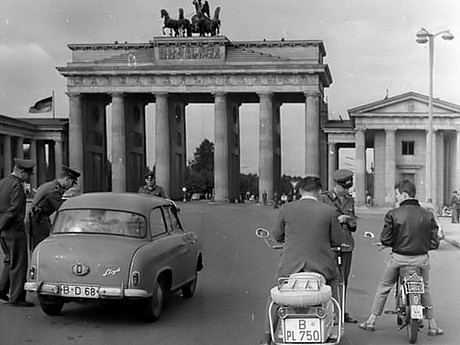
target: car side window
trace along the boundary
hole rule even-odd
[[[165,221],[164,220],[163,213],[161,209],[162,208],[154,208],[150,213],[150,226],[152,234],[152,238],[153,237],[166,233]]]
[[[181,226],[176,213],[171,206],[169,206],[164,208],[166,212],[166,217],[169,231],[178,231],[182,232],[183,230]]]

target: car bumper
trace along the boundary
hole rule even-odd
[[[129,289],[117,287],[110,287],[100,286],[98,292],[98,298],[102,299],[111,298],[145,298],[150,296],[147,290],[139,289]],[[65,298],[71,298],[73,297],[62,296],[59,292],[59,283],[48,283],[26,282],[24,286],[25,290],[31,292],[35,292],[40,294],[57,296]],[[88,298],[84,296],[75,297],[72,298]]]

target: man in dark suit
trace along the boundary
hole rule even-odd
[[[339,277],[339,271],[331,247],[336,247],[342,245],[342,237],[341,228],[337,218],[335,209],[318,201],[321,185],[318,177],[308,176],[299,182],[300,200],[285,204],[280,209],[276,225],[271,235],[277,242],[284,242],[284,247],[276,277],[286,277],[299,272],[317,272],[324,276],[327,284],[331,286],[333,292],[333,296],[337,297],[337,289]],[[265,327],[265,334],[260,344],[271,344],[270,326],[268,318],[268,306],[267,309]],[[267,306],[271,303],[269,298]]]
[[[336,215],[342,228],[343,244],[341,256],[342,256],[342,263],[341,270],[343,281],[345,285],[345,300],[348,283],[348,278],[351,272],[352,256],[355,245],[353,235],[357,228],[357,219],[355,212],[354,199],[349,193],[349,189],[353,184],[353,172],[347,169],[339,169],[333,173],[333,177],[335,184],[331,191],[323,192],[319,198],[320,201],[333,207],[336,209]],[[350,323],[358,323],[347,311],[345,313],[344,321]],[[345,311],[346,309],[346,304],[344,301]]]
[[[158,185],[156,185],[155,173],[153,171],[149,171],[145,174],[145,178],[146,184],[140,187],[138,191],[138,193],[149,194],[147,195],[162,197],[162,198],[166,198],[165,192],[164,191],[162,187]]]
[[[33,173],[34,161],[26,159],[14,158],[15,166],[13,172],[0,181],[0,241],[5,257],[3,270],[0,279],[0,298],[4,300],[8,300],[6,293],[9,292],[9,302],[11,306],[20,307],[33,307],[33,303],[26,301],[26,292],[24,289],[26,278],[28,263],[27,241],[24,223],[24,219],[26,210],[26,196],[24,186],[24,182],[28,182]]]

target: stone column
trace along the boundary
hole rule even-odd
[[[437,202],[437,186],[438,176],[436,172],[437,172],[437,143],[438,133],[440,133],[436,130],[433,130],[432,151],[432,176],[431,187],[432,202],[435,206]]]
[[[125,121],[125,104],[124,95],[121,93],[114,93],[112,96],[112,192],[126,192],[126,150]]]
[[[328,184],[327,189],[331,191],[334,185],[333,174],[337,169],[337,163],[338,159],[337,154],[337,150],[336,143],[328,143]]]
[[[54,146],[55,166],[55,174],[56,178],[59,178],[61,174],[63,161],[63,157],[62,140],[58,139],[54,141]]]
[[[386,129],[385,132],[385,203],[388,205],[394,205],[394,191],[396,167],[395,163],[396,133],[396,129]]]
[[[260,132],[259,143],[259,200],[262,200],[262,195],[265,190],[270,200],[273,196],[274,164],[274,134],[273,122],[274,117],[273,110],[273,93],[259,93],[260,103],[260,121],[259,128]]]
[[[320,176],[320,172],[319,157],[320,153],[319,146],[320,116],[320,92],[315,91],[305,93],[306,98],[305,109],[305,128],[306,140],[305,163],[305,174],[308,176]]]
[[[39,185],[47,181],[46,157],[45,150],[45,142],[43,141],[38,141],[37,144],[37,162],[35,172],[36,170],[37,176],[37,184]],[[81,187],[83,186],[78,186]]]
[[[84,146],[82,104],[82,97],[80,93],[71,93],[67,93],[69,100],[69,165],[82,173],[79,179],[79,187],[83,193],[84,189],[84,182],[85,178],[84,163],[84,151],[83,153]]]
[[[453,176],[455,176],[453,183],[453,188],[451,189],[459,191],[460,189],[460,130],[456,130],[456,149],[451,151],[453,151],[455,155],[453,158],[455,157],[454,161],[455,163],[455,168]]]
[[[227,94],[223,93],[217,93],[215,96],[214,116],[215,116],[214,124],[215,138],[214,163],[214,187],[215,185],[214,198],[215,201],[223,201],[227,202],[229,198],[229,161],[230,157],[229,152],[229,143],[228,112],[227,114],[228,106]]]
[[[156,96],[155,104],[156,108],[155,119],[156,123],[155,136],[155,163],[156,181],[158,185],[162,186],[168,198],[170,195],[171,178],[170,149],[171,144],[169,118],[169,108],[168,93],[159,93],[154,95]]]
[[[18,158],[24,158],[24,149],[23,151],[24,138],[20,137],[17,137],[16,140],[16,144],[15,157]]]
[[[355,183],[356,195],[355,200],[357,205],[365,205],[366,197],[366,159],[365,136],[365,131],[362,129],[357,129],[355,133],[355,140],[356,144],[355,151]]]
[[[36,163],[36,165],[34,169],[34,173],[31,177],[31,184],[32,188],[37,188],[38,186],[38,179],[37,152],[37,143],[35,139],[31,139],[30,142],[30,159],[35,161]]]
[[[3,154],[4,160],[3,164],[4,172],[4,176],[5,176],[12,172],[12,163],[11,144],[11,137],[5,134],[3,142],[4,148],[4,156]]]

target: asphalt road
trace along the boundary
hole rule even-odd
[[[34,295],[28,298],[38,304],[33,308],[13,308],[0,302],[0,345],[19,344],[44,344],[48,345],[81,344],[105,344],[208,345],[258,344],[262,328],[263,316],[267,293],[273,282],[279,256],[279,252],[269,249],[253,235],[256,227],[272,227],[277,211],[271,208],[249,204],[214,205],[199,202],[180,204],[182,221],[186,227],[200,234],[203,245],[205,269],[200,273],[197,294],[191,299],[182,299],[176,294],[170,297],[160,320],[150,324],[139,321],[135,316],[135,309],[122,303],[96,303],[88,305],[71,304],[65,305],[62,315],[53,317],[43,314]],[[460,251],[447,243],[442,243],[440,249],[432,254],[431,286],[434,291],[434,301],[439,323],[447,333],[441,337],[428,337],[426,332],[420,335],[418,344],[458,344],[460,338],[456,332],[459,323],[458,310],[460,306],[458,262],[460,257]],[[375,289],[383,269],[386,252],[380,252],[360,237],[366,229],[379,235],[382,224],[383,214],[361,214],[349,296],[348,312],[363,322],[369,311]],[[398,332],[394,316],[384,315],[377,325],[376,332],[364,332],[355,325],[346,325],[345,335],[341,344],[408,344],[404,331]]]

